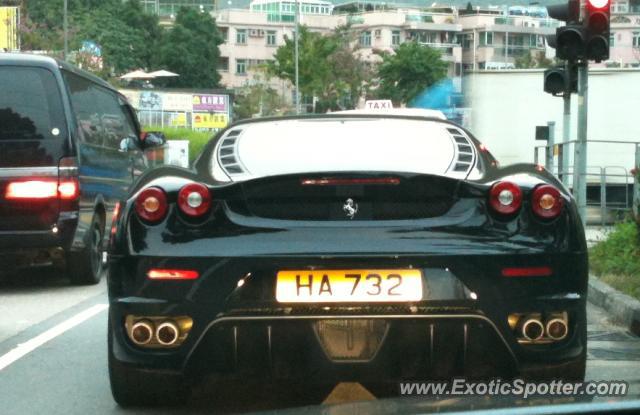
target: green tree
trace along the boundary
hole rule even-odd
[[[158,51],[156,66],[179,74],[179,77],[169,78],[165,81],[167,86],[197,88],[214,88],[219,86],[220,76],[216,70],[220,55],[219,46],[223,41],[219,33],[214,19],[207,13],[203,13],[191,8],[181,8],[177,15],[174,26],[164,37]]]
[[[159,39],[162,33],[156,17],[145,14],[138,1],[134,0],[117,6],[113,5],[107,5],[96,8],[74,18],[74,24],[77,30],[70,45],[73,51],[79,49],[82,42],[88,40],[95,42],[101,47],[105,74],[118,74],[140,68],[150,67],[156,43]]]
[[[395,53],[381,52],[382,62],[377,69],[377,74],[379,85],[374,94],[380,99],[391,99],[396,105],[409,102],[427,88],[446,77],[448,64],[442,60],[440,51],[414,42],[405,42],[396,49]]]
[[[259,76],[254,78],[254,82],[236,90],[235,92],[234,113],[237,119],[243,119],[247,118],[281,115],[291,110],[287,106],[283,97],[264,80]]]
[[[299,88],[302,96],[317,98],[316,112],[321,112],[338,109],[353,108],[366,89],[370,75],[366,64],[358,59],[356,52],[357,48],[351,46],[354,39],[354,34],[348,26],[340,27],[330,34],[324,35],[310,31],[302,25],[300,32],[299,45]],[[278,48],[274,56],[274,61],[270,62],[267,68],[269,74],[288,80],[295,85],[294,39],[285,39],[285,45]]]
[[[69,0],[69,43],[70,51],[78,51],[83,41],[91,40],[101,46],[104,68],[101,74],[106,76],[113,72],[120,73],[133,69],[150,67],[163,32],[159,25],[158,18],[145,12],[138,0],[129,0],[125,2],[118,0]],[[25,7],[26,11],[21,30],[21,41],[24,50],[37,50],[60,51],[63,47],[63,36],[62,25],[63,17],[62,1],[40,0],[28,0]],[[76,62],[86,68],[89,57],[79,52],[76,56]]]
[[[515,59],[515,67],[518,69],[541,68],[548,68],[553,66],[554,62],[550,59],[546,58],[544,52],[540,52],[534,55],[528,52]]]

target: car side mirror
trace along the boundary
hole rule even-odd
[[[159,147],[165,144],[167,140],[166,141],[166,137],[163,132],[157,131],[152,131],[148,132],[142,132],[140,136],[140,142],[143,148],[146,149],[155,147]]]

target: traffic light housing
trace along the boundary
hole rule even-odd
[[[586,44],[585,49],[587,60],[593,60],[599,62],[609,59],[610,25],[610,0],[587,0],[585,7],[585,15],[584,24],[586,35]]]
[[[557,58],[571,61],[584,60],[592,60],[599,62],[609,59],[610,11],[610,0],[586,0],[583,17],[580,13],[580,2],[576,0],[570,0],[566,3],[547,6],[549,17],[566,22],[566,26],[556,28],[556,34],[547,37],[549,46],[555,48]]]
[[[586,39],[584,27],[577,25],[570,25],[562,27],[556,29],[555,41],[556,55],[558,59],[568,60],[572,61],[584,58],[586,51]]]
[[[570,69],[568,73],[563,67],[558,67],[547,69],[544,73],[544,91],[555,96],[562,96],[565,92],[569,93],[573,93],[577,92],[577,65],[570,65]]]

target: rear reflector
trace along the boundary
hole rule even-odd
[[[546,276],[551,276],[553,272],[551,268],[546,266],[540,267],[524,267],[502,268],[502,276],[507,277],[523,277]]]
[[[320,179],[301,179],[301,185],[317,185],[321,186],[342,185],[397,185],[400,183],[400,179],[396,178],[324,178]]]
[[[147,272],[147,276],[149,279],[160,280],[193,280],[199,278],[199,272],[192,270],[166,269],[152,269]]]
[[[5,196],[6,199],[39,199],[56,198],[58,194],[58,185],[57,181],[45,181],[31,180],[33,181],[12,182],[7,186]]]

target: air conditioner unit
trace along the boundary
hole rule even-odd
[[[376,29],[374,33],[376,38],[380,38],[381,36],[381,31],[380,29]]]
[[[260,29],[250,29],[249,34],[250,37],[264,37],[264,30]]]

